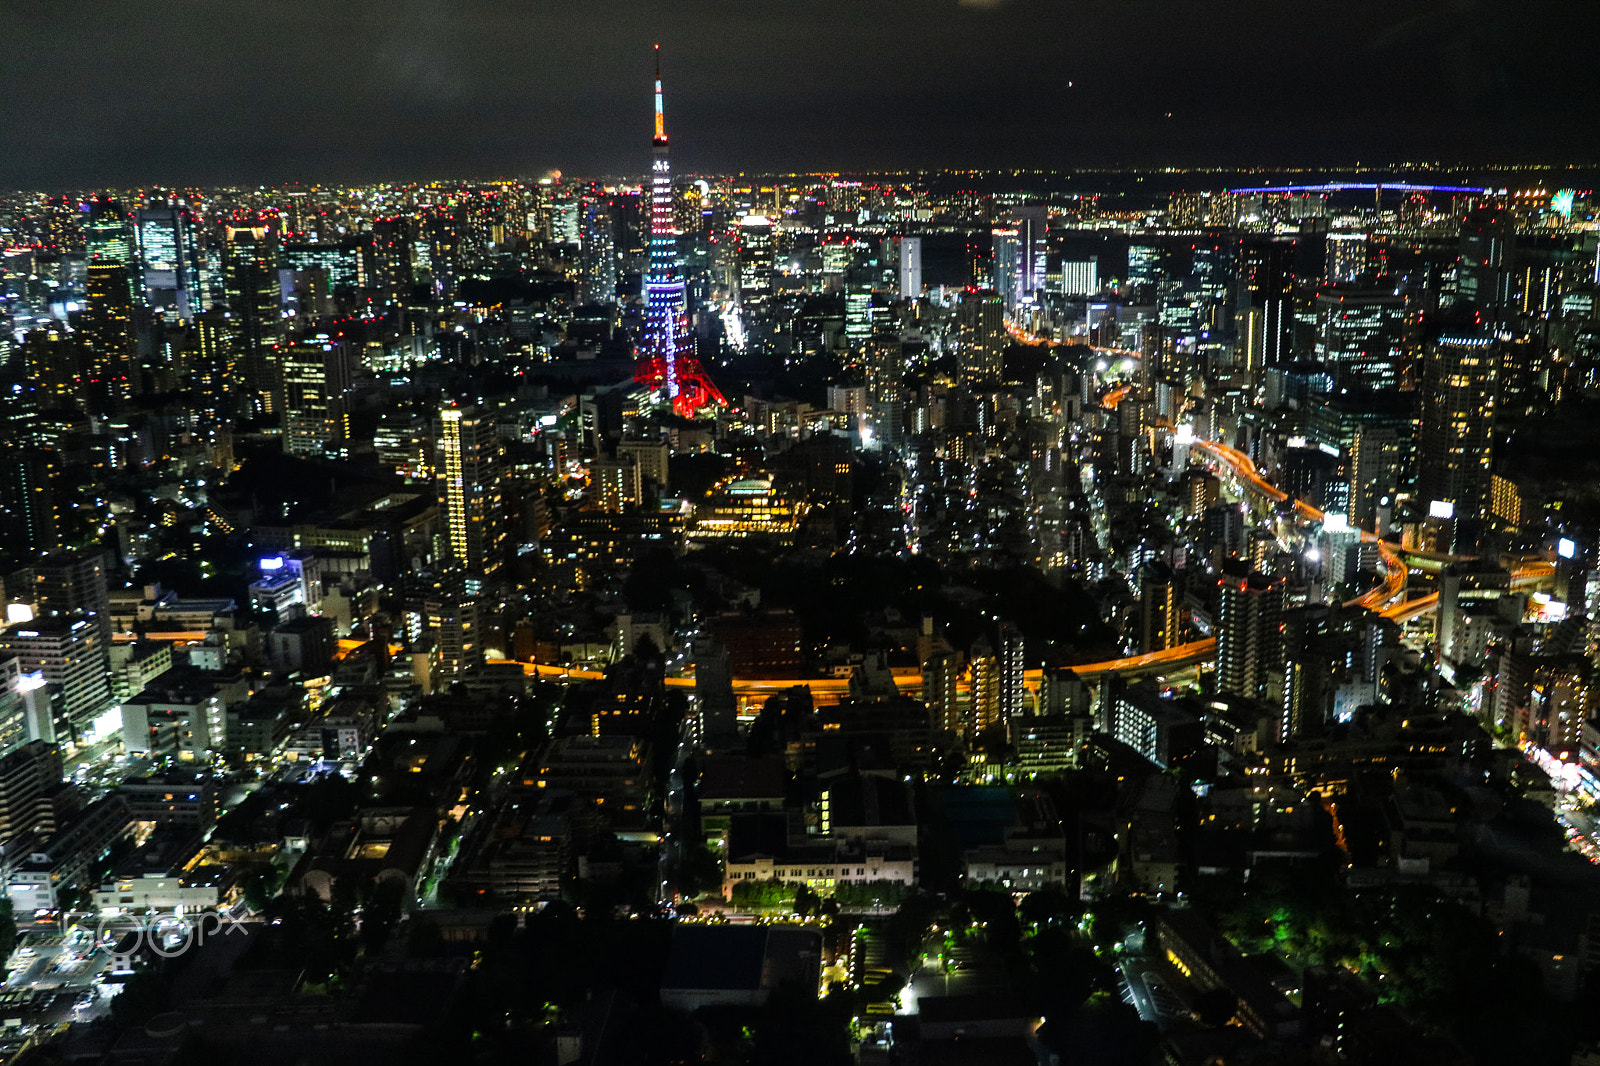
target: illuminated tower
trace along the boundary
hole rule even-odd
[[[689,336],[684,283],[677,259],[677,233],[658,55],[655,85],[655,105],[648,272],[645,283],[646,323],[635,381],[660,390],[675,412],[689,418],[706,406],[727,404],[692,353],[692,342]]]

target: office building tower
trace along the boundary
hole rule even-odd
[[[290,455],[316,455],[341,448],[348,439],[348,415],[346,399],[352,376],[352,356],[347,344],[319,338],[280,345],[273,350],[272,358],[276,365],[273,380],[280,383],[284,449]]]
[[[1048,218],[1046,210],[1043,206],[1027,206],[1013,209],[1004,223],[993,228],[994,286],[1008,314],[1023,302],[1032,302],[1036,294],[1045,288]]]
[[[922,239],[918,237],[899,237],[897,241],[898,258],[897,269],[899,299],[905,300],[915,300],[921,297],[923,287],[922,268]]]
[[[590,479],[587,496],[599,509],[611,512],[617,512],[639,505],[643,497],[641,473],[638,465],[629,456],[620,456],[616,459],[594,459],[589,464]]]
[[[612,203],[596,186],[582,198],[580,210],[580,267],[579,296],[580,302],[594,304],[611,304],[616,302],[619,267]]]
[[[1336,383],[1345,389],[1390,390],[1398,388],[1403,376],[1403,331],[1406,315],[1406,297],[1391,290],[1348,290],[1339,288],[1319,293],[1315,299],[1317,334],[1315,354],[1331,373]]]
[[[970,743],[988,730],[1006,722],[1001,712],[1001,674],[999,660],[992,645],[981,636],[971,649],[969,660],[969,699],[962,732],[964,738]]]
[[[45,617],[17,623],[0,630],[0,652],[17,656],[22,673],[37,673],[51,692],[56,735],[61,738],[83,739],[95,719],[111,705],[108,649],[101,626],[91,617]]]
[[[1294,266],[1296,241],[1251,237],[1239,245],[1236,275],[1237,296],[1236,305],[1247,368],[1270,367],[1292,359]]]
[[[404,293],[413,283],[413,250],[408,219],[401,217],[386,217],[373,220],[368,245],[372,263],[372,285],[389,293]]]
[[[109,593],[111,558],[105,551],[96,548],[52,553],[30,564],[24,571],[28,579],[28,588],[15,590],[17,595],[26,595],[36,617],[91,618],[102,631],[102,643],[108,648],[112,634]]]
[[[733,674],[729,652],[723,645],[714,641],[701,641],[696,644],[694,651],[695,679],[695,693],[699,708],[699,732],[702,743],[725,743],[737,737],[737,706],[732,687]]]
[[[1437,633],[1438,653],[1441,662],[1453,663],[1462,659],[1457,644],[1468,614],[1486,606],[1492,610],[1511,590],[1511,573],[1492,562],[1474,560],[1450,564],[1440,572]]]
[[[846,342],[852,351],[860,351],[873,332],[874,286],[877,280],[877,271],[867,267],[855,267],[845,271],[845,310],[844,331]]]
[[[4,551],[23,557],[58,549],[61,544],[60,490],[58,484],[60,473],[60,460],[57,452],[27,447],[0,448],[0,529]]]
[[[773,291],[776,252],[773,219],[763,214],[748,214],[739,219],[738,237],[739,302],[742,309],[754,311],[763,310],[769,304]]]
[[[89,413],[98,416],[116,413],[124,408],[134,389],[137,354],[128,270],[124,265],[107,260],[88,263],[85,304],[81,321],[81,342],[84,346],[84,400]]]
[[[1347,514],[1329,510],[1325,515],[1319,541],[1320,560],[1325,587],[1330,590],[1336,590],[1353,579],[1359,569],[1359,558],[1356,550],[1362,541],[1360,531],[1350,525]]]
[[[1221,579],[1217,625],[1217,692],[1260,700],[1269,696],[1269,678],[1279,666],[1281,648],[1279,624],[1284,604],[1285,587],[1283,579],[1270,577],[1237,565],[1224,567]]]
[[[931,655],[923,665],[922,682],[922,698],[929,711],[929,717],[933,727],[945,733],[961,734],[963,726],[957,694],[960,677],[959,657],[953,652],[941,652]]]
[[[1170,567],[1158,561],[1152,560],[1141,565],[1139,573],[1141,638],[1140,651],[1146,653],[1165,650],[1181,643],[1180,597],[1175,577]]]
[[[1368,236],[1363,233],[1329,233],[1326,240],[1326,259],[1325,276],[1330,281],[1338,282],[1355,281],[1369,272]]]
[[[1492,310],[1511,305],[1516,236],[1514,220],[1506,210],[1498,207],[1484,207],[1469,212],[1461,222],[1457,271],[1457,295],[1467,304],[1479,310]]]
[[[31,842],[35,845],[56,833],[62,816],[71,814],[71,796],[62,794],[71,788],[64,784],[64,768],[60,752],[52,741],[36,739],[18,745],[0,757],[0,848],[25,847]]]
[[[29,742],[38,741],[54,743],[54,729],[49,698],[42,675],[24,672],[22,659],[14,656],[0,656],[0,757],[7,756]]]
[[[154,310],[169,312],[179,319],[187,320],[200,310],[199,251],[193,215],[186,206],[170,201],[141,207],[135,213],[134,232],[141,286],[146,304]]]
[[[435,641],[436,661],[435,677],[440,683],[456,680],[484,661],[485,622],[481,599],[467,590],[463,582],[447,577],[441,585],[433,589],[425,599],[424,612]]]
[[[245,393],[244,402],[253,415],[275,416],[280,414],[281,384],[270,352],[281,330],[280,297],[281,289],[278,274],[276,241],[266,221],[230,223],[225,228],[222,269],[227,313],[228,342]]]
[[[1061,263],[1060,272],[1060,293],[1069,296],[1089,296],[1099,292],[1098,257],[1091,257],[1085,261],[1066,260]]]
[[[976,382],[997,382],[1001,379],[1003,356],[1009,339],[1005,327],[1003,302],[995,292],[967,291],[962,294],[958,310],[958,356],[963,381],[969,384]]]
[[[129,295],[133,296],[133,286],[135,259],[133,238],[128,216],[118,201],[95,199],[90,202],[89,218],[84,225],[87,263],[91,265],[98,263],[120,265],[128,271]]]
[[[503,561],[505,532],[500,445],[492,419],[477,410],[450,405],[441,408],[435,431],[435,474],[445,533],[445,554],[454,567],[487,575],[497,570]]]
[[[679,259],[667,134],[665,130],[662,85],[658,60],[655,82],[655,104],[648,269],[645,284],[646,317],[643,340],[635,372],[636,382],[648,387],[679,415],[692,418],[710,405],[726,406],[726,402],[693,353],[693,340],[689,333],[685,286]]]
[[[1491,333],[1458,331],[1446,334],[1427,346],[1422,357],[1420,414],[1417,451],[1419,503],[1426,508],[1437,502],[1452,505],[1455,519],[1477,519],[1486,513],[1490,500],[1495,421],[1497,413],[1499,363],[1498,342]]]
[[[1025,685],[1026,653],[1024,635],[1012,622],[1003,621],[997,626],[996,661],[998,676],[998,695],[1001,720],[1008,723],[1024,714],[1028,708],[1028,695]]]

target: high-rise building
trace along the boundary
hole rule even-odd
[[[1295,241],[1250,237],[1239,246],[1236,276],[1239,328],[1246,357],[1244,361],[1249,368],[1274,366],[1292,359]]]
[[[251,414],[275,416],[282,386],[275,373],[277,366],[269,356],[282,328],[279,306],[281,289],[277,269],[276,241],[266,221],[233,223],[225,226],[223,273],[229,344],[246,393]]]
[[[61,546],[59,491],[60,461],[57,452],[35,448],[9,447],[0,450],[0,531],[5,551],[23,556],[56,550]]]
[[[1278,666],[1281,647],[1279,628],[1285,593],[1284,581],[1238,566],[1225,566],[1221,577],[1217,631],[1217,691],[1222,694],[1261,700],[1269,695],[1270,677]]]
[[[91,414],[104,415],[120,411],[129,400],[135,375],[136,347],[128,270],[124,265],[107,260],[88,263],[86,297],[81,323],[85,357],[84,398]]]
[[[90,202],[89,218],[84,227],[86,240],[86,258],[89,264],[104,263],[119,265],[129,270],[129,281],[131,287],[134,262],[134,244],[127,214],[118,201],[97,199]]]
[[[748,214],[739,219],[738,237],[739,296],[741,308],[747,310],[763,310],[771,300],[774,284],[776,250],[772,218],[762,214]]]
[[[968,383],[998,381],[1002,373],[1003,357],[1008,338],[1004,321],[1005,309],[999,296],[990,291],[969,291],[962,294],[958,310],[958,355],[963,380]]]
[[[413,247],[408,220],[403,217],[386,217],[372,220],[369,246],[372,262],[372,285],[391,293],[404,293],[413,284]]]
[[[102,549],[55,552],[30,564],[26,571],[30,581],[26,592],[36,617],[86,617],[95,620],[102,633],[102,643],[108,648],[112,636],[109,589],[110,557]]]
[[[636,381],[657,392],[676,413],[691,418],[709,405],[726,406],[726,402],[693,353],[693,341],[689,332],[685,287],[679,258],[667,135],[665,128],[658,45],[658,62],[656,71],[649,256],[645,288],[646,316],[643,342],[636,367]]]
[[[64,775],[62,758],[54,743],[42,739],[20,745],[0,758],[0,846],[11,846],[13,842],[38,841],[53,835],[58,827],[58,815],[70,812],[57,810],[57,804],[66,799],[62,794]]]
[[[0,758],[8,755],[30,741],[53,743],[55,736],[48,695],[42,675],[24,672],[22,660],[16,657],[0,656]]]
[[[1497,411],[1499,363],[1496,338],[1487,332],[1449,332],[1429,345],[1423,354],[1421,381],[1421,413],[1418,438],[1418,502],[1426,507],[1436,502],[1452,504],[1455,518],[1477,519],[1486,513],[1489,504],[1494,446],[1494,425]]]
[[[424,608],[428,626],[436,642],[436,676],[439,681],[455,680],[484,661],[485,629],[481,600],[465,589],[464,583],[448,578],[426,597]]]
[[[1140,610],[1141,632],[1140,651],[1145,653],[1164,650],[1175,646],[1181,642],[1180,598],[1175,579],[1170,567],[1151,559],[1140,568]]]
[[[1350,290],[1340,287],[1316,295],[1317,338],[1315,350],[1318,360],[1326,365],[1339,385],[1348,389],[1393,390],[1401,384],[1403,354],[1402,335],[1406,314],[1406,297],[1390,289],[1372,290]]]
[[[1060,293],[1070,296],[1090,296],[1099,291],[1098,257],[1091,257],[1087,260],[1065,260],[1060,265]]]
[[[457,568],[486,575],[499,569],[503,559],[505,533],[500,446],[493,421],[483,413],[451,404],[441,408],[435,434],[435,474],[445,530],[447,557]]]
[[[581,199],[580,214],[580,302],[595,304],[610,304],[616,301],[619,266],[612,203],[597,186]]]
[[[899,298],[905,300],[914,300],[921,297],[923,286],[922,263],[922,239],[918,237],[900,237],[897,242],[898,248],[898,260],[897,269]]]
[[[136,210],[134,231],[144,300],[152,309],[170,311],[179,319],[187,320],[199,310],[199,261],[194,219],[188,207],[169,201],[164,203],[153,203]]]
[[[996,650],[999,709],[1002,722],[1008,723],[1024,714],[1028,706],[1028,695],[1025,685],[1026,652],[1023,634],[1012,622],[1003,621],[998,625]]]
[[[1000,663],[993,646],[981,636],[972,648],[969,663],[969,700],[962,733],[969,742],[995,726],[1004,724],[1000,699]]]
[[[51,691],[57,737],[82,738],[93,721],[112,704],[108,651],[99,625],[92,618],[49,617],[14,624],[0,631],[0,652],[8,652],[20,659],[22,673],[37,673]]]
[[[1492,607],[1510,592],[1511,574],[1495,563],[1480,561],[1464,561],[1446,566],[1439,575],[1439,599],[1437,632],[1440,661],[1453,663],[1458,660],[1457,639],[1463,627],[1463,618],[1469,610],[1486,606]]]
[[[945,733],[961,734],[963,726],[957,694],[960,677],[959,657],[952,651],[934,653],[923,665],[922,680],[922,698],[928,709],[931,722],[935,728]]]
[[[277,368],[273,378],[281,384],[284,451],[292,455],[315,455],[340,446],[348,439],[348,416],[346,398],[352,377],[351,354],[346,344],[321,338],[315,338],[277,346],[271,354]]]
[[[1037,293],[1045,288],[1048,216],[1043,206],[1026,206],[1013,209],[1004,223],[992,229],[994,256],[994,286],[1007,312],[1013,311],[1019,304],[1032,301]]]
[[[737,706],[732,687],[733,674],[729,652],[723,645],[714,641],[701,641],[696,644],[694,652],[695,674],[695,692],[699,707],[699,733],[702,742],[724,742],[737,737]]]

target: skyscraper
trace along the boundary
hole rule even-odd
[[[492,420],[473,409],[450,404],[441,408],[436,431],[436,453],[435,472],[446,531],[446,555],[455,566],[474,573],[491,574],[501,566],[505,535],[499,441]]]
[[[915,300],[921,296],[923,287],[922,266],[922,239],[918,237],[900,237],[898,241],[898,292],[901,300]]]
[[[740,306],[744,309],[763,308],[772,297],[775,268],[775,250],[772,218],[761,214],[748,214],[739,219],[739,246],[738,250]]]
[[[266,222],[230,223],[225,229],[223,269],[229,339],[235,365],[241,376],[254,414],[277,415],[276,403],[282,386],[275,376],[276,366],[268,356],[280,330],[280,285],[277,273],[276,241]]]
[[[1276,365],[1291,360],[1295,242],[1271,239],[1249,239],[1239,247],[1237,275],[1237,306],[1242,346],[1247,354],[1243,362],[1251,369]]]
[[[660,392],[669,406],[682,417],[693,417],[706,406],[727,404],[693,353],[689,331],[684,282],[678,258],[677,237],[667,137],[664,122],[663,95],[658,59],[656,72],[649,257],[645,284],[646,316],[643,342],[636,370],[636,381]]]
[[[1280,619],[1284,602],[1284,581],[1236,566],[1225,566],[1221,581],[1218,619],[1217,688],[1219,693],[1261,700],[1268,694],[1269,678],[1278,665]]]
[[[1003,224],[994,227],[992,233],[994,252],[994,286],[1008,312],[1014,310],[1018,304],[1031,300],[1045,285],[1048,220],[1046,209],[1041,206],[1027,206],[1014,209]]]
[[[993,292],[970,291],[963,293],[958,310],[959,363],[964,382],[998,380],[1001,375],[1003,355],[1007,340],[1004,324],[1004,309],[1000,297]]]
[[[1421,413],[1418,438],[1418,495],[1424,508],[1437,501],[1452,503],[1455,518],[1478,519],[1489,503],[1498,387],[1497,338],[1486,332],[1462,332],[1449,333],[1429,345],[1423,356],[1421,379]]]
[[[89,263],[113,263],[131,269],[134,261],[132,236],[127,215],[118,201],[97,199],[90,202],[90,217],[85,225],[86,257]]]
[[[581,266],[579,297],[582,303],[613,304],[617,298],[618,261],[612,203],[596,185],[582,198],[580,213],[580,244]]]
[[[118,412],[126,403],[132,392],[136,351],[129,280],[126,267],[112,260],[90,262],[88,266],[85,306],[81,323],[86,351],[84,397],[91,414],[102,415]]]
[[[1025,686],[1025,642],[1021,631],[1011,622],[1003,621],[998,625],[997,639],[998,692],[1001,720],[1007,722],[1022,716],[1027,706],[1027,692]]]
[[[329,446],[342,444],[347,438],[346,396],[352,376],[351,355],[346,345],[318,338],[280,346],[272,354],[278,366],[274,377],[281,382],[285,452],[294,455],[318,455]]]
[[[178,318],[188,320],[197,309],[198,269],[197,247],[193,217],[187,207],[169,201],[140,208],[136,213],[135,234],[142,287],[146,303],[155,310],[171,310]]]
[[[957,688],[960,675],[959,658],[954,652],[945,651],[932,654],[923,665],[923,682],[922,695],[934,727],[946,733],[960,733],[963,727],[957,693]]]
[[[1141,652],[1155,652],[1176,646],[1180,641],[1181,630],[1179,608],[1180,598],[1171,568],[1156,560],[1149,560],[1140,569]]]

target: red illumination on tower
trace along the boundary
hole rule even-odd
[[[653,150],[651,181],[651,226],[648,272],[645,282],[646,324],[636,366],[635,381],[663,394],[675,413],[694,419],[705,407],[728,404],[693,353],[693,342],[689,334],[684,281],[679,263],[662,89],[657,45]]]

